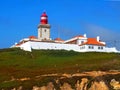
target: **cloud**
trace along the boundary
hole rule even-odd
[[[106,28],[93,24],[84,24],[83,26],[84,28],[90,36],[101,36],[102,39],[107,40],[118,40],[116,39],[120,38],[120,35],[118,34],[119,33],[112,30],[110,30]]]

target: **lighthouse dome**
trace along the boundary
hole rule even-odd
[[[48,17],[46,13],[47,12],[42,12],[44,13],[40,16],[43,17]]]
[[[48,17],[46,13],[47,12],[43,12],[43,15],[42,13],[40,23],[43,24],[48,24],[48,18],[46,17]]]

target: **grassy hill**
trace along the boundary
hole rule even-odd
[[[112,53],[98,53],[96,52],[80,53],[72,51],[56,50],[57,51],[51,50],[33,50],[33,52],[26,52],[19,49],[13,48],[11,49],[1,49],[0,52],[0,82],[5,82],[3,81],[11,80],[11,77],[19,78],[28,77],[32,77],[30,78],[44,74],[57,73],[72,73],[89,71],[98,70],[106,71],[111,70],[120,70],[120,54]],[[10,86],[11,84],[9,83],[6,84],[0,83],[0,86]],[[12,86],[13,85],[15,84],[16,86],[16,82],[12,82]]]

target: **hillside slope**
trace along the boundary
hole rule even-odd
[[[0,52],[0,87],[5,87],[16,86],[16,82],[8,83],[3,85],[3,82],[8,81],[14,78],[22,78],[27,77],[32,78],[40,75],[47,74],[60,74],[67,73],[71,74],[84,72],[89,71],[103,71],[116,70],[120,70],[120,56],[119,54],[111,53],[100,53],[94,52],[84,53],[80,53],[72,51],[56,50],[58,51],[50,50],[33,50],[33,52],[26,52],[19,49],[15,49],[15,48],[13,49],[1,49]]]

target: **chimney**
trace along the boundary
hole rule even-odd
[[[100,36],[97,36],[97,40],[99,43],[100,39]]]
[[[82,35],[86,38],[87,37],[86,34]]]

